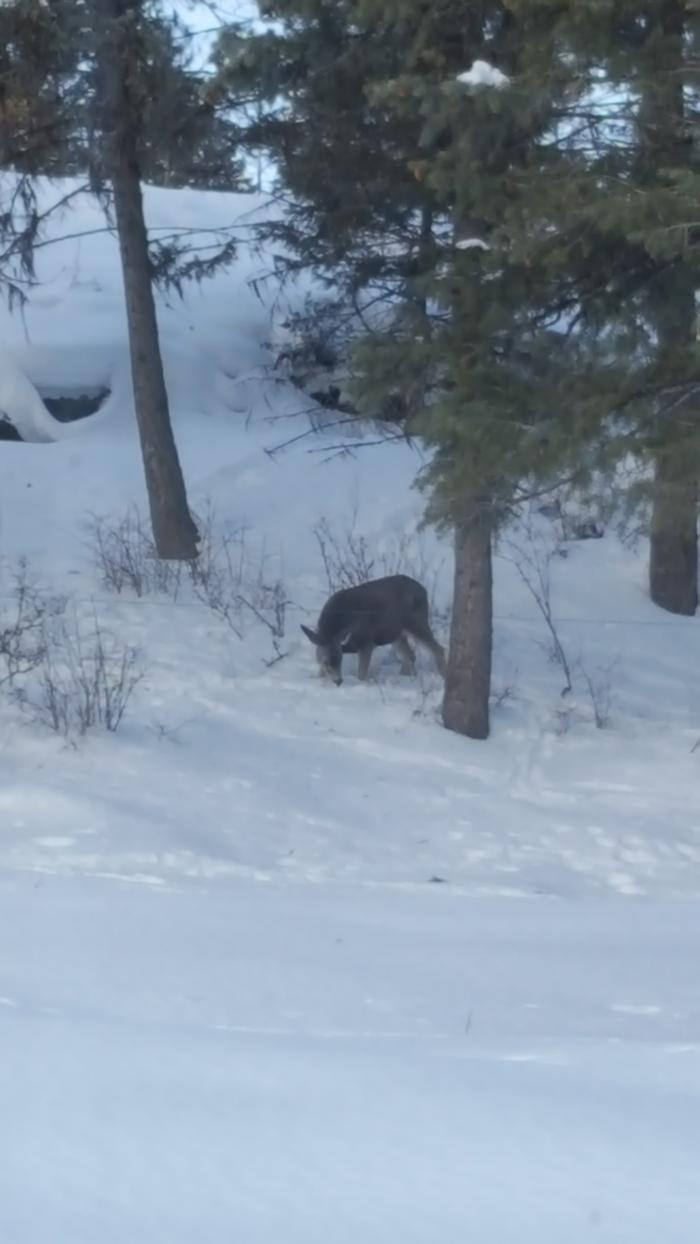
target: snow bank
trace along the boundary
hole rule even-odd
[[[24,441],[46,442],[58,439],[61,432],[60,424],[51,416],[34,386],[21,369],[13,353],[7,349],[0,346],[0,420],[9,423],[17,430]]]

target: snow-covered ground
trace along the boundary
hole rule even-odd
[[[439,728],[439,682],[426,659],[417,682],[402,679],[392,655],[374,654],[375,681],[362,686],[350,675],[340,689],[321,686],[298,622],[313,620],[328,591],[314,528],[324,518],[339,535],[354,522],[382,572],[403,548],[404,568],[427,579],[440,618],[449,598],[450,546],[416,530],[421,500],[410,485],[421,462],[416,451],[389,445],[327,460],[336,432],[265,453],[303,429],[305,398],[268,367],[285,308],[262,303],[246,282],[266,270],[266,258],[245,254],[230,272],[159,307],[174,423],[193,508],[245,532],[246,557],[285,589],[287,627],[275,650],[269,629],[248,615],[242,640],[184,586],[177,598],[109,594],[90,559],[88,514],[120,519],[130,503],[146,508],[131,402],[119,268],[112,238],[89,232],[41,251],[38,287],[22,319],[0,312],[0,409],[18,405],[41,443],[0,442],[0,596],[10,608],[13,568],[21,555],[48,590],[70,594],[79,618],[97,614],[102,629],[139,648],[145,672],[120,731],[66,745],[0,692],[0,1105],[7,1142],[0,1167],[1,1244],[143,1240],[370,1241],[631,1242],[695,1241],[700,1225],[695,1173],[700,1145],[700,914],[700,645],[697,621],[662,615],[645,597],[643,545],[633,554],[611,537],[571,544],[552,564],[554,611],[567,652],[611,701],[607,729],[597,730],[584,674],[564,701],[540,616],[510,561],[497,560],[494,734],[488,744],[469,743]],[[149,191],[152,226],[214,228],[249,215],[258,204],[229,196]],[[45,423],[28,380],[43,394],[111,389],[100,414],[70,426]],[[101,216],[87,201],[54,226],[61,236],[100,228]]]
[[[700,938],[692,905],[473,900],[441,891],[425,893],[241,882],[154,889],[79,878],[8,877],[0,888],[4,924],[0,1018],[4,1147],[0,1175],[0,1237],[9,1244],[43,1241],[154,1241],[338,1242],[521,1241],[695,1244],[698,1226],[697,1158],[700,1139],[697,966]]]

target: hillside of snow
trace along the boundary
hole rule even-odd
[[[700,1007],[696,966],[700,940],[700,641],[697,621],[662,614],[646,596],[644,542],[631,552],[613,537],[562,543],[550,562],[554,619],[574,670],[574,692],[565,698],[542,618],[513,561],[532,553],[523,525],[497,557],[493,734],[486,745],[450,735],[439,726],[440,680],[424,656],[416,680],[402,678],[393,653],[375,652],[370,684],[358,684],[350,657],[342,688],[321,685],[300,622],[313,623],[329,591],[320,546],[358,549],[378,574],[401,568],[427,583],[438,633],[446,640],[451,568],[449,543],[420,528],[419,450],[388,444],[339,455],[335,429],[306,436],[309,401],[272,364],[295,293],[263,280],[272,261],[242,245],[238,262],[209,282],[158,302],[172,416],[192,506],[217,541],[225,538],[261,594],[229,626],[185,578],[171,594],[108,590],[94,558],[95,522],[113,531],[130,511],[148,513],[133,413],[118,248],[87,198],[52,224],[58,241],[38,255],[39,283],[21,317],[0,309],[0,408],[33,443],[0,440],[0,630],[8,623],[19,559],[45,593],[68,597],[66,618],[134,648],[142,675],[119,730],[65,740],[0,686],[0,886],[6,933],[0,944],[0,1101],[11,1144],[0,1170],[0,1239],[5,1244],[110,1241],[383,1241],[454,1244],[466,1238],[510,1244],[694,1242],[700,1227],[694,1160],[700,1141]],[[241,196],[148,190],[148,223],[161,236],[196,226],[203,245],[232,222],[244,238],[265,204]],[[40,398],[110,391],[98,413],[70,424],[51,418]],[[554,526],[535,514],[533,531],[547,550]]]

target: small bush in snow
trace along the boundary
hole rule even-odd
[[[45,624],[42,656],[31,691],[22,690],[17,697],[22,706],[38,721],[67,738],[85,735],[91,728],[100,727],[115,733],[121,725],[133,692],[144,676],[136,649],[122,644],[104,631],[95,614],[87,627],[75,613],[54,618]]]
[[[493,710],[498,710],[514,700],[516,694],[514,685],[506,683],[501,685],[493,685],[491,693],[491,705]]]
[[[193,590],[196,597],[228,625],[238,638],[243,638],[241,592],[246,577],[247,543],[245,528],[225,529],[217,533],[213,509],[209,506],[203,518],[196,518],[200,536],[198,558],[190,564],[190,573]]]
[[[137,508],[132,505],[121,519],[115,520],[104,516],[92,515],[88,521],[88,542],[94,564],[106,589],[119,594],[126,590],[131,591],[140,598],[153,593],[165,594],[176,600],[179,590],[182,571],[181,563],[159,560],[151,533]]]
[[[237,638],[243,638],[248,625],[254,618],[267,628],[273,640],[274,661],[283,656],[278,644],[285,634],[287,609],[290,604],[279,569],[272,571],[264,546],[256,549],[245,526],[219,526],[211,503],[207,503],[203,514],[195,516],[199,534],[199,554],[195,560],[185,563],[166,562],[158,559],[150,531],[138,510],[132,506],[120,520],[92,515],[89,524],[89,546],[104,587],[113,592],[131,591],[139,598],[152,594],[166,595],[175,601],[179,599],[184,582],[189,581],[194,596],[229,626]]]
[[[561,669],[564,679],[562,696],[567,696],[582,682],[592,707],[595,724],[598,729],[605,729],[610,723],[615,668],[618,663],[618,658],[592,672],[580,658],[572,661],[562,640],[553,610],[551,567],[556,558],[566,554],[566,550],[556,532],[547,534],[536,528],[530,515],[526,521],[520,538],[507,537],[503,544],[505,557],[512,562],[540,612],[550,636],[548,655],[551,661]],[[557,734],[567,734],[577,715],[575,705],[557,709]]]
[[[65,607],[65,600],[60,597],[53,597],[44,592],[31,580],[26,562],[22,558],[12,573],[12,588],[8,598],[2,601],[0,612],[0,685],[7,684],[13,688],[18,679],[29,674],[41,664],[45,649],[45,625],[47,620],[59,614]]]
[[[51,595],[31,580],[25,561],[20,561],[14,571],[12,592],[0,603],[0,686],[7,686],[17,704],[39,721],[66,737],[83,734],[96,725],[113,732],[119,728],[133,692],[143,676],[136,651],[114,640],[105,633],[94,614],[88,627],[81,624],[76,613],[67,614],[67,598]]]
[[[333,593],[339,590],[359,585],[383,574],[383,569],[377,568],[376,558],[372,555],[367,537],[356,531],[355,518],[340,531],[332,525],[328,519],[324,517],[315,524],[313,531],[319,549],[329,591]]]
[[[275,640],[281,640],[286,632],[287,609],[291,602],[287,599],[287,595],[281,579],[273,579],[268,583],[264,577],[263,568],[261,565],[258,579],[252,579],[245,589],[245,595],[241,595],[241,601],[244,607],[268,629]]]
[[[602,666],[591,672],[579,661],[580,672],[586,688],[593,712],[595,724],[598,729],[606,729],[610,723],[614,686],[614,674],[618,661],[617,657],[606,666]]]
[[[550,637],[550,660],[560,667],[565,681],[562,690],[562,696],[572,692],[573,684],[571,662],[561,638],[553,613],[551,571],[552,562],[558,557],[565,556],[566,552],[558,538],[553,540],[537,530],[530,514],[524,525],[522,538],[507,537],[503,543],[504,555],[514,566],[520,578],[532,597],[543,619]]]
[[[255,619],[269,631],[273,648],[273,657],[267,664],[272,664],[286,656],[279,644],[286,634],[287,614],[290,603],[277,558],[269,558],[264,547],[253,546],[245,526],[219,529],[212,506],[208,505],[205,515],[197,520],[200,537],[200,555],[190,566],[193,590],[197,598],[228,625],[238,638],[243,638],[248,624]]]

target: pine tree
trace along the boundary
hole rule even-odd
[[[623,415],[610,421],[611,443],[622,454],[631,452],[651,476],[635,489],[635,496],[651,506],[649,579],[652,600],[674,613],[694,614],[698,598],[697,508],[700,473],[700,371],[695,294],[700,282],[700,254],[696,207],[700,193],[700,152],[696,136],[700,112],[694,82],[700,20],[696,5],[685,0],[602,0],[594,6],[571,7],[567,15],[565,38],[583,73],[599,77],[598,100],[588,102],[589,130],[592,137],[589,171],[593,191],[587,211],[590,273],[596,276],[599,288],[589,288],[588,313],[607,322],[622,367],[612,371],[601,391],[604,404]]]
[[[62,24],[55,5],[48,6],[37,0],[7,0],[0,8],[0,170],[4,174],[0,188],[0,290],[11,306],[26,301],[26,291],[34,280],[34,250],[47,217],[47,209],[41,211],[37,200],[36,177],[41,172],[52,174],[63,172],[63,157],[73,125],[71,109],[74,101],[73,87],[79,58],[78,48],[69,46],[63,37]]]
[[[310,268],[336,288],[358,296],[362,309],[376,308],[401,293],[418,270],[420,238],[430,233],[431,195],[414,175],[412,162],[421,156],[414,118],[403,119],[372,95],[372,88],[401,71],[405,47],[385,37],[384,20],[364,15],[358,2],[330,4],[326,0],[282,1],[261,6],[265,17],[275,20],[275,26],[263,34],[245,35],[237,28],[221,40],[215,59],[218,63],[218,90],[256,103],[256,110],[240,140],[251,152],[262,148],[271,156],[279,175],[277,189],[286,210],[264,229],[265,236],[287,248],[286,271]]]
[[[221,70],[239,85],[249,82],[278,101],[250,138],[267,144],[279,162],[283,188],[290,196],[289,212],[271,228],[293,251],[298,266],[311,266],[361,304],[368,332],[354,353],[355,395],[366,414],[394,406],[410,429],[423,435],[435,452],[425,477],[430,518],[454,528],[456,559],[454,608],[443,718],[448,727],[481,739],[487,735],[491,645],[491,547],[493,534],[528,488],[581,469],[582,449],[599,421],[581,339],[551,332],[558,318],[578,307],[576,231],[566,222],[584,185],[585,159],[572,141],[558,141],[558,128],[583,87],[558,51],[555,24],[539,5],[369,0],[332,6],[319,2],[266,4],[265,12],[282,26],[242,47],[237,36],[235,55]],[[479,58],[500,68],[502,90],[460,77]],[[581,378],[575,402],[571,397],[573,369]]]
[[[0,168],[13,168],[25,175],[57,171],[57,159],[65,146],[71,126],[69,93],[66,88],[69,75],[76,69],[77,49],[68,47],[61,33],[60,15],[54,6],[48,6],[36,0],[8,0],[0,8]]]
[[[90,0],[6,0],[0,7],[0,167],[11,167],[23,173],[66,176],[85,174],[91,167],[95,137],[93,100],[96,86]],[[218,112],[209,94],[208,76],[193,71],[188,59],[192,31],[157,2],[142,5],[140,32],[142,53],[140,65],[138,155],[144,179],[155,184],[175,186],[199,186],[211,189],[238,189],[242,182],[242,168],[236,145],[237,127],[228,116]]]
[[[162,557],[190,559],[197,555],[196,530],[187,505],[185,488],[172,430],[159,345],[153,293],[155,280],[178,284],[185,275],[203,276],[233,256],[234,240],[224,242],[218,253],[203,260],[186,255],[186,244],[149,246],[143,213],[141,181],[150,172],[173,185],[201,181],[231,188],[241,172],[229,122],[220,120],[197,79],[187,73],[183,31],[154,0],[34,0],[13,0],[0,9],[0,34],[7,36],[0,57],[0,117],[3,160],[18,175],[10,180],[9,200],[1,215],[0,273],[10,297],[24,297],[23,282],[33,279],[33,252],[42,224],[33,179],[41,173],[89,172],[93,188],[114,212],[123,264],[136,410],[156,546]]]

